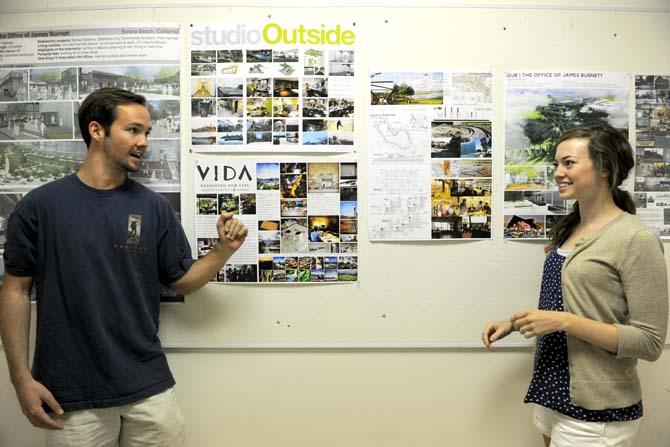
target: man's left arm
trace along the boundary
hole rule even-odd
[[[233,217],[233,213],[222,213],[219,218],[216,225],[219,238],[218,244],[212,248],[207,255],[197,260],[180,279],[169,285],[180,294],[188,294],[197,290],[211,280],[243,243],[248,233],[246,226],[238,220]]]

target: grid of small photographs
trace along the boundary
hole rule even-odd
[[[638,216],[664,239],[670,238],[670,75],[637,75],[635,79],[636,123],[636,154],[634,198]]]
[[[466,238],[491,238],[492,165],[492,138],[490,121],[470,121],[434,120],[431,124],[431,239]]]
[[[356,256],[267,256],[259,258],[260,282],[286,283],[327,282],[335,282],[356,281],[358,276],[358,261]]]
[[[354,51],[323,48],[293,48],[227,49],[192,49],[191,54],[191,139],[194,151],[261,151],[278,149],[283,150],[304,151],[326,146],[329,151],[351,151],[354,141]]]
[[[86,148],[81,136],[77,120],[79,105],[89,93],[103,87],[123,88],[145,96],[152,121],[151,143],[137,172],[129,174],[137,181],[151,185],[161,185],[165,191],[179,191],[179,65],[128,65],[124,66],[109,66],[17,68],[0,70],[0,172],[0,183],[24,191],[75,172],[86,156]]]
[[[31,142],[51,140],[74,140],[76,123],[74,119],[78,95],[78,67],[52,67],[50,68],[12,68],[0,70],[0,141],[24,141]]]
[[[255,181],[250,191],[247,181],[242,184],[245,192],[233,188],[224,193],[196,193],[196,232],[198,257],[206,255],[217,242],[216,238],[205,237],[207,229],[222,211],[232,212],[250,228],[249,236],[239,251],[245,254],[232,258],[212,281],[219,282],[303,283],[308,282],[345,282],[356,281],[358,277],[358,215],[357,162],[267,162],[255,162]]]
[[[357,163],[320,162],[316,163],[273,163],[271,177],[259,178],[259,189],[270,186],[279,189],[280,205],[280,220],[263,220],[258,223],[259,281],[264,282],[298,282],[353,281],[357,280],[357,226],[358,222],[357,181]]]

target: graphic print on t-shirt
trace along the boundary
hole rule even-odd
[[[126,243],[131,244],[139,244],[140,240],[142,215],[130,214],[128,217],[127,239]]]

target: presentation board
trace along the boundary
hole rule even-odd
[[[629,98],[633,98],[634,74],[670,74],[670,31],[667,26],[667,13],[633,10],[616,12],[594,9],[551,9],[520,5],[515,8],[491,7],[399,8],[232,8],[214,7],[172,8],[168,5],[158,8],[138,8],[131,20],[141,24],[179,24],[185,33],[180,84],[189,86],[189,25],[210,22],[232,29],[239,23],[277,23],[280,28],[295,29],[303,24],[336,23],[353,33],[356,45],[354,117],[358,163],[359,209],[367,209],[369,174],[367,170],[367,116],[369,104],[371,71],[491,72],[492,76],[492,182],[491,239],[481,240],[369,241],[367,216],[363,213],[358,216],[358,272],[356,281],[328,284],[209,284],[182,302],[162,305],[160,338],[166,347],[205,348],[466,348],[480,346],[481,329],[486,321],[503,318],[537,305],[544,256],[543,241],[512,241],[503,239],[505,109],[504,100],[504,73],[519,71],[603,71],[629,74]],[[246,154],[193,153],[189,134],[181,133],[181,217],[192,246],[196,246],[196,213],[194,167],[197,159],[226,156],[235,159]],[[19,17],[11,27],[81,26],[79,16],[64,12],[44,15],[41,23]],[[104,23],[127,26],[127,11],[100,10]],[[187,122],[192,99],[184,93],[181,101],[182,123]],[[509,346],[528,346],[532,343],[515,334],[503,343]],[[344,154],[317,154],[325,162],[343,160]],[[628,115],[635,117],[635,101],[628,101]],[[291,157],[268,150],[270,158]]]
[[[167,346],[335,348],[339,347],[384,348],[478,347],[484,321],[502,318],[537,305],[544,256],[543,241],[503,241],[504,156],[493,156],[493,182],[492,239],[400,242],[369,242],[367,215],[359,216],[358,281],[352,284],[270,285],[211,285],[188,297],[183,305],[163,306],[161,336]],[[645,13],[614,14],[603,11],[467,9],[372,9],[358,8],[349,10],[314,9],[258,11],[233,9],[230,14],[222,12],[218,23],[231,25],[258,18],[292,28],[326,18],[354,31],[357,49],[355,120],[360,143],[356,148],[359,161],[358,191],[367,191],[371,177],[367,171],[368,139],[366,118],[370,107],[370,76],[372,72],[461,71],[491,71],[493,100],[492,127],[494,154],[504,153],[504,72],[523,71],[607,71],[627,73],[629,77],[629,98],[633,98],[633,74],[638,73],[669,73],[668,41],[658,38],[667,34],[661,15]],[[516,333],[503,343],[510,346],[531,344]],[[366,210],[368,197],[359,193],[359,206]],[[191,210],[184,206],[185,225],[190,226]],[[190,185],[186,179],[184,204],[189,204]],[[627,101],[628,115],[634,117],[634,101]],[[628,120],[631,133],[634,120]]]

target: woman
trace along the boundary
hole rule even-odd
[[[663,247],[657,236],[643,225],[636,216],[631,195],[618,188],[634,165],[632,150],[625,137],[607,124],[575,127],[560,138],[555,155],[555,177],[561,199],[576,200],[573,210],[555,226],[551,243],[547,247],[538,309],[517,312],[508,319],[485,324],[482,337],[485,346],[493,351],[492,343],[517,330],[527,338],[537,337],[534,371],[525,402],[536,404],[534,422],[543,435],[546,446],[631,446],[643,413],[640,384],[636,370],[637,358],[654,361],[661,355],[666,335],[668,311],[668,288]]]

